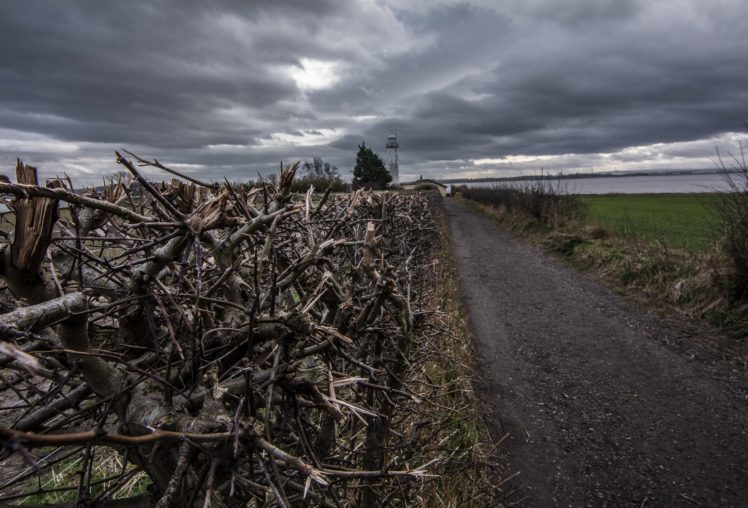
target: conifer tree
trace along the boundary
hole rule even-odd
[[[384,188],[391,182],[392,178],[379,155],[370,148],[367,147],[363,141],[358,147],[359,148],[356,159],[356,164],[353,173],[353,184],[354,188],[360,188],[362,187],[379,189]]]

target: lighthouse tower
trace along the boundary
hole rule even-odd
[[[386,146],[388,154],[388,169],[392,177],[391,185],[395,186],[399,186],[398,148],[399,146],[395,133],[391,132],[388,138]]]

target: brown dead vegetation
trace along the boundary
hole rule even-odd
[[[120,506],[290,506],[312,504],[321,506],[492,503],[492,492],[473,412],[474,400],[462,366],[451,364],[452,376],[443,376],[444,363],[456,361],[443,339],[447,333],[434,286],[441,241],[434,215],[436,195],[360,192],[342,195],[291,194],[297,163],[282,167],[276,186],[266,181],[248,190],[194,180],[155,184],[144,179],[136,167],[145,164],[182,176],[157,162],[116,156],[130,175],[97,191],[75,192],[69,182],[59,181],[48,187],[38,186],[35,169],[18,162],[17,183],[0,182],[0,193],[11,196],[16,228],[3,247],[0,274],[7,287],[0,292],[4,313],[0,318],[0,391],[4,405],[0,411],[1,466],[0,502],[42,499],[48,491],[39,480],[57,463],[74,455],[81,460],[73,482],[57,488],[70,493],[68,505],[102,505],[121,495],[120,489],[138,472],[151,483],[143,493],[117,501]],[[107,449],[120,454],[128,465],[97,490],[96,455]],[[58,218],[58,203],[68,204],[67,218]],[[13,458],[23,459],[20,467],[11,468]]]

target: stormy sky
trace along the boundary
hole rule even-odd
[[[8,175],[17,156],[39,167],[45,176],[64,173],[91,184],[118,170],[111,154],[120,146],[203,178],[239,180],[274,171],[280,161],[320,156],[350,174],[358,144],[363,140],[384,156],[386,135],[395,128],[400,142],[401,178],[501,176],[540,170],[586,171],[712,167],[716,148],[734,153],[747,138],[744,120],[748,118],[748,3],[744,0],[514,0],[491,1],[331,0],[214,1],[180,0],[77,1],[3,0],[0,4],[0,164]]]

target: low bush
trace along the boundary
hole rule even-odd
[[[484,204],[498,208],[502,208],[511,213],[520,213],[529,217],[542,224],[553,225],[571,219],[581,218],[584,214],[585,206],[567,189],[564,180],[540,177],[518,182],[511,182],[478,188],[468,188],[461,194],[466,198]]]

